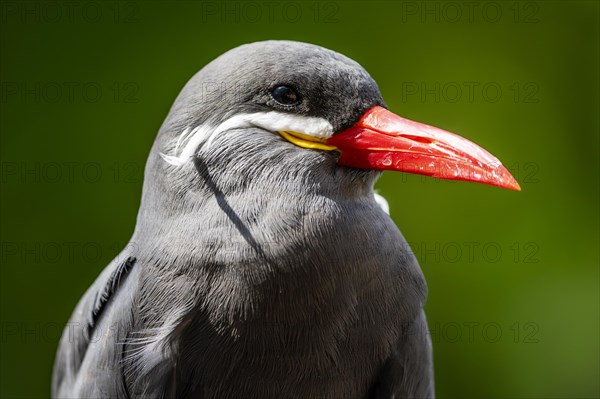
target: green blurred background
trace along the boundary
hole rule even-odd
[[[599,2],[425,2],[359,1],[327,2],[165,2],[41,2],[3,1],[1,17],[1,342],[0,397],[48,397],[52,364],[59,335],[78,299],[97,275],[127,242],[134,227],[142,184],[144,163],[156,133],[177,93],[191,75],[219,54],[239,44],[266,39],[293,39],[323,45],[356,59],[376,78],[390,109],[406,117],[436,125],[468,137],[499,157],[521,182],[522,193],[473,184],[444,182],[412,175],[385,173],[377,187],[390,202],[392,216],[412,245],[427,278],[430,290],[427,311],[434,346],[437,395],[441,398],[590,398],[599,396],[599,155],[598,96],[599,80]]]

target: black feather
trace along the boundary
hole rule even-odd
[[[107,304],[112,295],[116,292],[133,267],[137,259],[134,257],[128,257],[126,261],[120,264],[113,272],[107,281],[102,291],[95,294],[94,305],[90,315],[87,327],[88,337],[89,337]]]

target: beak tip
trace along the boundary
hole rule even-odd
[[[506,187],[507,188],[514,191],[522,191],[522,190],[519,184],[515,181],[514,182],[510,182]]]
[[[505,188],[516,191],[522,191],[521,187],[517,181],[507,169],[503,166],[501,166],[500,175],[500,182],[499,187]]]

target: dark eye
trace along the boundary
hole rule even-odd
[[[288,86],[283,85],[275,87],[272,91],[271,94],[274,100],[283,105],[292,105],[296,104],[300,102],[300,97],[298,93],[292,88]]]

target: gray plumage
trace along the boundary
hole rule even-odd
[[[336,163],[337,153],[299,148],[275,133],[256,126],[233,127],[204,140],[194,151],[193,159],[178,166],[167,163],[160,154],[173,154],[183,131],[199,126],[216,126],[238,114],[272,111],[328,119],[335,132],[350,126],[370,107],[384,104],[376,84],[360,65],[338,53],[312,45],[285,41],[268,41],[241,46],[222,55],[198,72],[182,90],[159,132],[147,162],[142,200],[134,233],[129,244],[104,271],[81,299],[64,333],[55,362],[52,391],[53,397],[101,398],[132,397],[155,398],[420,398],[433,396],[431,349],[423,309],[427,287],[417,262],[396,226],[374,201],[373,186],[380,172],[339,167]],[[281,106],[268,95],[278,83],[296,87],[304,100],[298,107]]]

